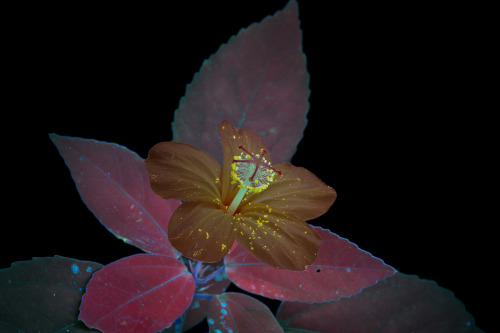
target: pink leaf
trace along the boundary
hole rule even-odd
[[[156,332],[170,326],[187,308],[190,304],[194,293],[194,279],[182,262],[171,257],[161,255],[143,254],[138,254],[117,261],[107,265],[95,274],[87,286],[87,290],[82,299],[79,319],[85,322],[87,326],[106,332]]]
[[[275,269],[262,263],[251,254],[238,245],[225,257],[226,271],[229,278],[242,289],[267,297],[290,301],[317,302],[322,302],[352,295],[373,284],[395,273],[394,269],[387,265],[383,261],[360,249],[354,244],[334,234],[327,230],[315,227],[323,242],[316,259],[306,270],[301,272]]]
[[[213,297],[210,303],[207,320],[210,328],[210,332],[214,332],[218,333],[225,332],[284,332],[271,312],[264,304],[252,297],[241,293],[224,293]]]
[[[202,149],[222,162],[222,149],[220,148],[217,127],[222,120],[228,120],[237,128],[245,128],[253,130],[262,137],[275,163],[289,161],[293,155],[306,127],[306,114],[308,110],[309,82],[305,59],[301,47],[301,32],[299,27],[297,3],[291,0],[285,9],[241,31],[204,63],[188,87],[176,113],[173,125],[174,140],[191,144]]]
[[[331,302],[315,304],[284,302],[278,310],[277,318],[286,331],[297,332],[304,330],[319,332],[371,333],[375,332],[384,333],[411,332],[444,333],[478,333],[482,331],[475,326],[473,317],[465,311],[464,305],[448,290],[441,288],[433,281],[423,280],[416,277],[398,273],[356,295]]]
[[[115,144],[86,139],[59,136],[52,134],[51,138],[61,154],[70,170],[82,199],[103,225],[117,237],[147,252],[168,255],[176,258],[178,254],[169,243],[167,235],[168,222],[174,210],[179,206],[180,202],[175,200],[165,200],[153,193],[150,187],[149,178],[143,160],[138,155],[122,146]]]

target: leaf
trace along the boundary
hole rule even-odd
[[[387,265],[383,261],[360,249],[354,244],[324,229],[315,227],[323,242],[316,259],[305,271],[298,271],[281,270],[265,265],[248,252],[238,245],[225,258],[226,272],[230,280],[243,289],[266,297],[289,301],[316,302],[322,302],[352,295],[357,293],[364,288],[395,273],[394,269]]]
[[[78,319],[78,310],[82,295],[89,280],[94,272],[101,269],[102,265],[97,263],[56,256],[49,258],[34,258],[29,261],[14,262],[10,268],[0,270],[0,332],[96,332],[87,328]]]
[[[107,265],[94,276],[87,287],[87,291],[83,296],[79,319],[85,322],[87,326],[106,332],[156,332],[170,326],[190,305],[194,292],[194,279],[182,262],[171,257],[151,254],[139,254],[124,258]]]
[[[200,298],[206,296],[222,294],[224,292],[231,282],[227,277],[224,271],[210,281],[204,284],[196,286],[195,296],[191,305],[186,315],[183,328],[186,330],[193,327],[202,321],[206,317],[210,300],[207,298]],[[223,264],[222,261],[218,263],[203,264],[208,267],[206,274],[204,276],[208,275]]]
[[[167,255],[178,258],[178,253],[171,245],[168,240],[167,231],[168,222],[174,210],[179,206],[180,202],[176,200],[165,200],[153,193],[150,187],[149,178],[143,160],[135,153],[122,146],[115,144],[80,138],[65,137],[52,134],[51,138],[71,171],[72,176],[83,201],[105,227],[117,237],[147,252]]]
[[[241,293],[225,293],[220,295],[213,297],[210,303],[207,320],[210,328],[210,332],[220,333],[225,332],[284,332],[267,306],[254,298]]]
[[[251,129],[262,137],[275,163],[290,161],[302,136],[307,122],[306,115],[308,110],[309,82],[305,59],[301,47],[301,32],[299,27],[297,1],[290,1],[284,10],[266,18],[261,22],[242,30],[205,62],[188,87],[175,114],[173,125],[174,140],[197,146],[222,162],[222,151],[220,147],[217,128],[221,120],[228,120],[237,128]]]
[[[321,332],[370,333],[374,332],[385,333],[409,332],[444,333],[475,333],[484,332],[475,326],[473,317],[466,311],[463,303],[454,297],[453,293],[446,289],[440,287],[433,281],[423,280],[413,276],[398,273],[380,282],[349,298],[343,298],[337,301],[315,304],[283,302],[278,311],[277,317],[286,332],[300,332],[307,329],[307,332]]]

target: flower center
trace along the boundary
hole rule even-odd
[[[260,154],[254,154],[250,152],[242,146],[238,146],[242,151],[239,156],[234,156],[232,163],[232,172],[231,170],[232,183],[238,182],[239,190],[228,209],[228,214],[234,214],[244,196],[247,191],[258,193],[267,188],[273,181],[276,174],[281,175],[281,172],[272,167],[270,163],[266,160],[264,156],[268,151],[264,149],[261,149]]]

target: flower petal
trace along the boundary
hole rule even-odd
[[[150,178],[151,187],[155,193],[166,199],[172,198],[183,201],[207,201],[211,202],[215,200],[220,202],[220,182],[219,180],[221,167],[219,163],[209,155],[198,148],[188,144],[173,142],[161,142],[152,147],[146,160],[146,165]]]
[[[274,210],[288,215],[292,215],[302,220],[307,220],[315,218],[325,213],[330,207],[336,199],[336,192],[313,174],[306,169],[301,167],[296,167],[289,163],[276,164],[274,167],[282,172],[282,175],[277,175],[267,189],[255,194],[248,194],[246,202],[267,204]]]
[[[170,220],[168,228],[168,234],[170,242],[175,249],[179,251],[182,255],[188,258],[203,262],[216,262],[222,259],[230,250],[235,240],[236,228],[234,224],[233,216],[226,215],[219,205],[204,202],[185,202],[176,209]]]
[[[321,239],[314,229],[310,225],[291,215],[284,215],[264,204],[257,204],[244,205],[241,212],[241,216],[237,215],[240,219],[236,236],[237,242],[257,258],[267,264],[276,268],[292,270],[303,270],[314,261],[316,257],[321,244]]]
[[[231,184],[231,166],[234,156],[239,156],[243,151],[240,146],[253,153],[260,153],[262,149],[266,148],[263,141],[256,133],[251,130],[243,129],[236,130],[229,121],[223,120],[219,126],[219,131],[221,138],[221,142],[223,149],[222,193],[222,201],[228,206],[235,194],[233,193],[236,186],[235,184]],[[269,156],[266,155],[266,159],[271,163]]]

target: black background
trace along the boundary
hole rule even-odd
[[[476,319],[479,327],[485,328],[488,320],[483,305],[492,286],[488,282],[492,260],[485,238],[488,230],[476,184],[479,174],[472,162],[479,154],[473,139],[477,124],[464,112],[473,102],[463,85],[470,85],[465,40],[471,41],[470,20],[465,8],[410,5],[383,8],[357,4],[324,6],[315,2],[299,1],[299,12],[311,87],[309,122],[292,163],[309,169],[338,192],[338,199],[326,215],[310,223],[322,226],[349,240],[400,271],[436,281],[441,286],[452,290]],[[241,29],[286,6],[285,0],[231,4],[220,2],[182,4],[163,8],[132,5],[105,8],[94,5],[25,9],[26,17],[12,25],[8,85],[6,89],[11,117],[3,119],[4,212],[1,268],[8,267],[11,262],[45,256],[59,255],[106,264],[139,251],[117,239],[103,228],[81,201],[66,166],[48,137],[48,132],[118,143],[146,158],[149,148],[157,142],[170,140],[173,115],[185,90],[204,60]]]

